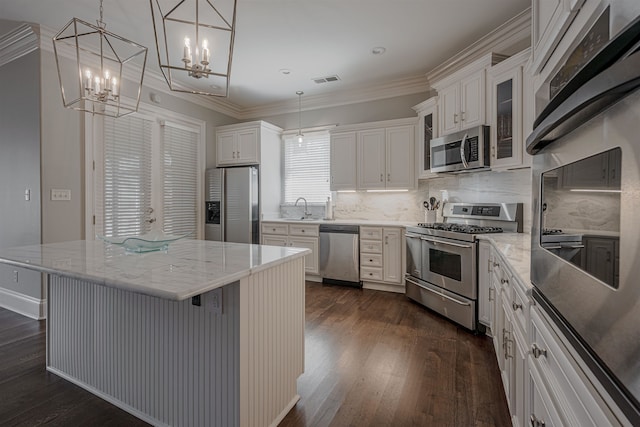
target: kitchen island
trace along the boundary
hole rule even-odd
[[[298,401],[296,381],[304,369],[304,257],[309,250],[303,249],[192,240],[171,243],[168,250],[141,254],[125,252],[123,248],[96,241],[80,241],[0,249],[0,263],[37,270],[47,274],[47,369],[154,425],[209,426],[275,426]]]

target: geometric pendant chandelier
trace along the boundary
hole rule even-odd
[[[103,21],[103,1],[100,0],[100,19],[93,25],[74,17],[68,24],[53,37],[54,51],[64,106],[71,109],[114,117],[120,117],[138,110],[147,55],[147,48],[106,30],[106,25]],[[74,60],[71,65],[62,57],[69,57]]]
[[[229,85],[235,33],[236,7],[236,0],[150,0],[150,5],[159,66],[170,89],[174,91],[221,97],[228,97]]]

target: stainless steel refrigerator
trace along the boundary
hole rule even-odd
[[[205,239],[229,242],[259,244],[259,177],[258,168],[254,166],[247,167],[219,168],[207,169],[205,180],[206,189],[205,200]]]

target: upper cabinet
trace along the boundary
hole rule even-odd
[[[340,132],[342,133],[331,134],[330,143],[330,162],[331,176],[330,187],[331,191],[348,190],[354,190],[357,185],[357,176],[355,166],[357,162],[357,137],[356,132]]]
[[[416,183],[415,164],[415,152],[416,118],[410,118],[354,125],[342,126],[331,132],[331,190],[406,189],[415,188]]]
[[[419,179],[424,179],[431,178],[437,174],[430,172],[430,156],[431,140],[439,136],[438,131],[437,102],[439,97],[433,97],[413,107],[418,116],[418,131],[416,149],[416,166]]]
[[[256,121],[225,126],[221,126],[216,129],[216,165],[220,167],[229,166],[261,164],[262,145],[266,138],[271,138],[274,134],[279,139],[282,130],[266,122]]]
[[[525,103],[533,102],[530,96],[525,96],[523,89],[523,69],[530,55],[530,49],[526,49],[496,65],[488,71],[491,95],[491,122],[490,126],[491,132],[491,141],[490,146],[492,170],[515,168],[530,165],[529,155],[525,153],[524,147],[526,139],[526,133],[523,127],[523,113]]]
[[[532,41],[531,70],[534,75],[542,69],[567,30],[576,14],[579,10],[585,0],[532,0]]]
[[[505,57],[496,54],[490,53],[477,60],[443,79],[433,82],[432,87],[436,89],[438,93],[439,119],[439,130],[440,136],[479,125],[487,124],[486,107],[486,70]]]

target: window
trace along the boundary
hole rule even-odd
[[[310,203],[324,203],[330,195],[330,140],[328,130],[319,132],[308,132],[304,134],[303,142],[299,143],[296,135],[285,135],[284,140],[284,203],[294,203],[298,197],[303,197]]]
[[[116,119],[102,116],[87,117],[92,140],[87,146],[89,159],[93,158],[93,168],[89,165],[87,181],[92,189],[87,196],[88,222],[87,237],[91,238],[97,234],[107,236],[128,236],[144,234],[157,227],[169,234],[184,234],[191,233],[194,238],[202,237],[202,214],[201,209],[204,172],[204,123],[164,110],[158,109],[133,114]],[[171,122],[165,119],[171,116]]]
[[[96,206],[96,222],[97,230],[107,236],[139,235],[149,231],[151,225],[142,213],[150,213],[152,205],[151,196],[151,169],[152,121],[132,116],[126,116],[118,119],[107,117],[103,118],[104,132],[102,173],[98,177],[97,184],[102,191],[97,191]]]

